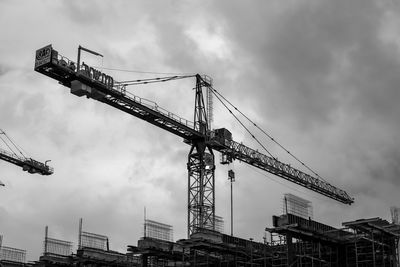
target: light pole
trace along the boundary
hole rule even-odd
[[[233,170],[229,170],[228,173],[228,180],[230,180],[231,199],[231,236],[233,236],[233,183],[235,180],[235,174]]]

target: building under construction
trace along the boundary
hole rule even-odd
[[[272,217],[272,227],[265,228],[264,242],[256,242],[251,239],[247,240],[207,229],[199,229],[187,239],[183,239],[173,242],[173,226],[144,218],[144,236],[134,245],[129,245],[126,253],[117,252],[110,249],[108,236],[83,231],[82,218],[79,223],[78,246],[76,253],[72,252],[72,242],[51,238],[48,233],[48,227],[45,228],[44,248],[43,253],[39,260],[27,265],[47,267],[58,266],[199,266],[261,266],[282,267],[289,266],[306,267],[310,266],[343,267],[383,266],[394,267],[399,267],[399,247],[400,225],[395,221],[396,217],[392,215],[393,223],[379,218],[361,219],[342,223],[342,228],[337,228],[312,220],[309,212],[312,208],[311,202],[290,194],[284,194],[284,214]],[[25,251],[3,247],[0,255],[3,266],[20,266],[25,265]],[[292,213],[288,212],[289,206]]]
[[[38,266],[42,267],[63,266],[89,266],[93,267],[108,266],[234,266],[260,266],[283,267],[287,266],[304,267],[312,266],[337,267],[376,267],[380,266],[395,267],[399,266],[398,246],[400,233],[400,225],[389,222],[380,218],[361,219],[342,223],[342,228],[337,228],[295,215],[288,213],[272,217],[272,226],[265,229],[268,237],[264,238],[264,242],[258,242],[228,235],[206,229],[200,229],[188,239],[183,239],[173,242],[168,240],[171,228],[153,221],[150,223],[158,226],[158,236],[168,238],[143,237],[134,245],[128,245],[127,252],[117,252],[110,249],[108,240],[106,236],[80,231],[78,249],[72,253],[72,242],[65,241],[49,238],[46,231],[43,254],[36,262],[25,263],[25,251],[2,246],[0,264],[5,267],[10,266]],[[167,229],[167,233],[161,233],[160,224]]]

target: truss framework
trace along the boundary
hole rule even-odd
[[[200,229],[204,229],[215,230],[215,167],[214,156],[211,149],[207,150],[210,152],[205,152],[205,145],[204,144],[196,144],[192,146],[188,156],[188,162],[187,166],[188,170],[188,237],[189,237]]]

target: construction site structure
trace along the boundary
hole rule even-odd
[[[110,267],[185,266],[222,266],[307,267],[399,267],[398,243],[400,236],[400,226],[379,218],[360,219],[342,223],[342,228],[336,228],[311,219],[307,219],[288,213],[272,217],[272,226],[265,229],[269,237],[257,242],[253,238],[245,239],[232,236],[207,229],[202,229],[193,234],[190,239],[181,239],[174,242],[152,237],[143,237],[138,240],[136,245],[128,245],[126,253],[111,250],[109,245],[105,246],[99,246],[94,243],[88,242],[78,248],[75,252],[65,253],[73,243],[48,237],[46,228],[44,252],[37,261],[26,263],[24,257],[19,256],[20,250],[14,256],[0,257],[0,266],[5,267],[12,266],[49,267],[64,266]],[[108,237],[101,235],[89,235],[95,239],[99,236]]]
[[[399,219],[400,209],[399,207],[392,206],[390,209],[392,221],[392,223],[398,224],[400,223]]]
[[[68,256],[72,254],[72,242],[62,240],[49,237],[48,234],[48,226],[46,226],[45,229],[45,238],[43,244],[44,250],[43,254],[46,255]]]
[[[0,267],[11,266],[9,267],[25,266],[26,258],[26,250],[11,247],[7,246],[3,246],[3,237],[4,236],[0,235]]]
[[[203,95],[203,90],[216,95],[216,91],[212,86],[212,81],[208,76],[202,75],[176,76],[119,82],[109,75],[86,64],[81,61],[81,50],[97,56],[102,55],[79,45],[77,62],[70,60],[48,45],[36,51],[35,64],[34,70],[57,81],[64,86],[70,88],[70,92],[78,97],[85,96],[108,105],[146,121],[177,136],[182,137],[190,147],[187,164],[188,176],[188,237],[202,229],[215,230],[215,158],[214,151],[220,152],[227,163],[238,160],[292,182],[345,204],[350,204],[354,201],[345,191],[334,186],[316,176],[312,176],[292,167],[288,164],[278,161],[276,157],[268,156],[233,140],[231,132],[224,128],[214,130],[210,128],[212,108],[206,107]],[[184,78],[195,78],[195,97],[194,118],[193,122],[184,119],[162,108],[154,102],[136,96],[127,91],[126,87],[133,84],[147,84],[157,82],[164,82]],[[208,96],[206,102],[212,102]]]
[[[312,203],[309,201],[292,194],[288,193],[284,194],[282,206],[283,214],[288,213],[296,215],[303,218],[309,219],[313,219],[313,210]]]
[[[22,167],[23,171],[26,171],[32,174],[37,173],[43,175],[50,175],[54,173],[54,169],[47,164],[48,160],[44,163],[38,161],[25,155],[4,131],[0,129],[0,136],[1,144],[8,148],[8,150],[0,148],[0,159],[21,167]]]
[[[271,235],[271,244],[272,252],[274,256],[271,260],[271,266],[277,267],[286,266],[326,266],[341,267],[380,266],[397,267],[399,263],[398,247],[398,243],[400,235],[400,226],[392,224],[387,221],[380,218],[361,219],[342,223],[345,228],[339,229],[318,222],[313,220],[308,220],[292,214],[285,214],[280,216],[273,216],[273,222],[274,228],[265,228]]]
[[[148,219],[145,219],[144,226],[144,237],[153,238],[161,240],[173,242],[173,227],[170,225]]]

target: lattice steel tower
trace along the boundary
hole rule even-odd
[[[189,153],[187,166],[188,170],[188,236],[200,229],[204,229],[215,230],[215,159],[211,146],[207,145],[206,139],[201,138],[191,141],[191,148]],[[203,87],[211,87],[211,80],[204,76],[197,75],[196,80],[195,109],[194,116],[195,130],[203,134],[203,136],[207,136],[209,123],[203,96]]]

